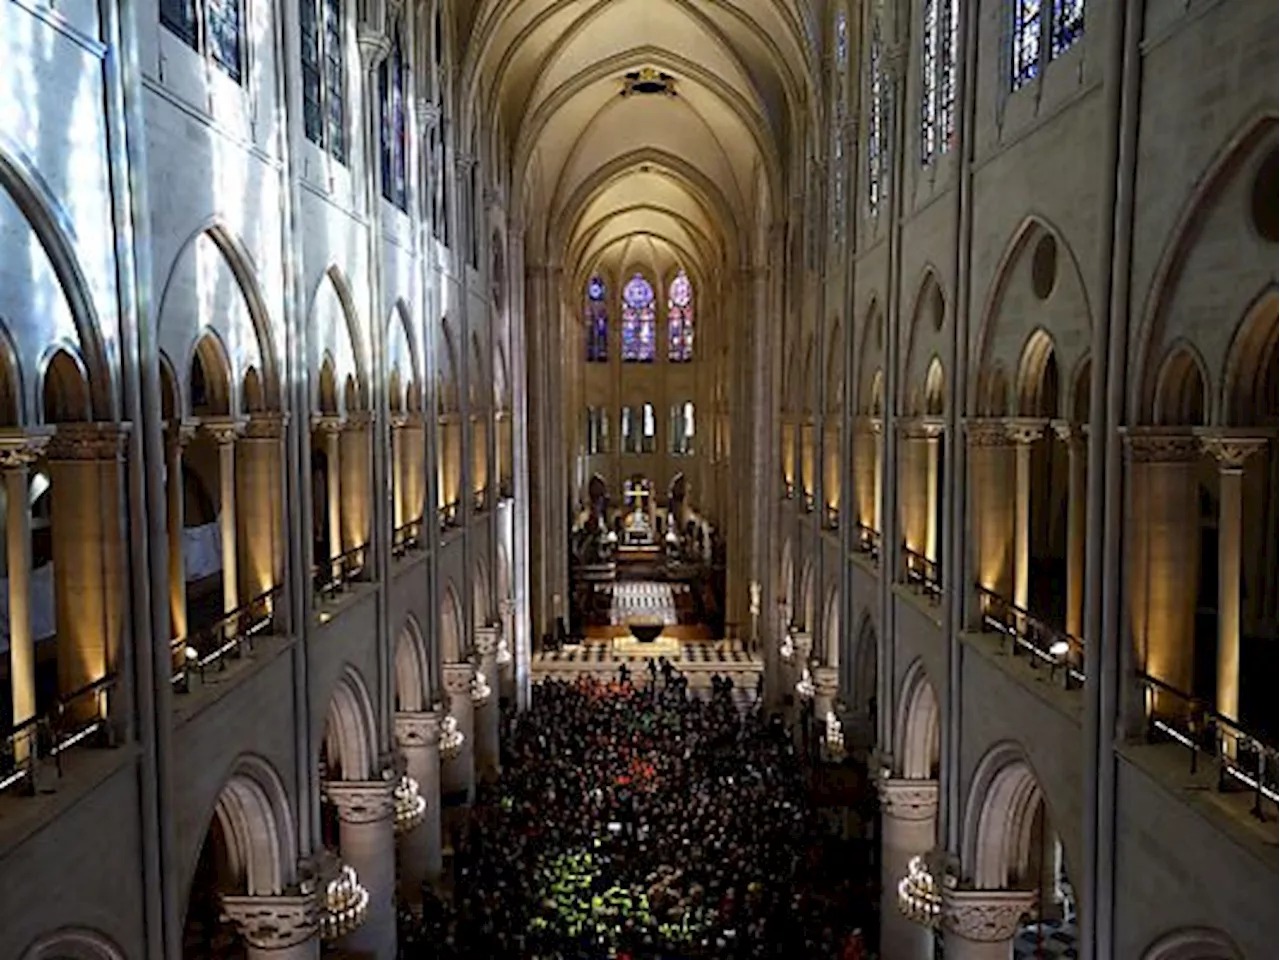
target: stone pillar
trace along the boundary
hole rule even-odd
[[[967,421],[965,425],[969,449],[970,522],[972,531],[974,575],[980,585],[1000,596],[1009,598],[1012,594],[1012,574],[1011,549],[1012,533],[1010,503],[1011,498],[1009,461],[1010,441],[1001,421],[979,419]]]
[[[251,416],[240,444],[240,457],[237,465],[239,482],[239,520],[238,539],[243,545],[244,568],[239,575],[245,602],[266,593],[282,582],[284,548],[277,466],[281,455],[286,417],[280,414],[259,413]]]
[[[317,893],[306,895],[250,896],[222,896],[222,911],[224,919],[232,923],[245,943],[247,960],[317,960],[320,954],[320,907]]]
[[[496,658],[499,638],[498,628],[490,626],[476,628],[476,650],[479,656],[479,670],[490,690],[490,695],[483,703],[474,707],[474,724],[476,736],[475,753],[476,773],[483,782],[490,783],[496,780],[500,772],[500,735],[499,678]]]
[[[457,755],[442,764],[442,789],[445,794],[465,792],[468,804],[474,800],[475,790],[475,739],[474,708],[471,695],[474,670],[470,663],[445,663],[443,667],[445,689],[449,700],[448,711],[457,721],[459,731],[463,736],[463,742]]]
[[[873,434],[874,468],[872,472],[874,513],[873,529],[883,537],[885,533],[883,526],[883,483],[882,470],[884,462],[884,447],[883,422],[877,418],[870,422]],[[882,543],[882,551],[890,549],[889,545]]]
[[[390,428],[391,462],[390,475],[392,494],[392,531],[394,544],[394,532],[402,527],[406,521],[406,489],[404,464],[405,460],[405,440],[408,417],[400,412],[391,415]]]
[[[338,576],[337,559],[342,552],[341,447],[340,443],[343,426],[341,419],[335,416],[325,416],[313,419],[313,427],[321,434],[326,461],[327,522],[329,551],[327,580]],[[323,563],[322,558],[316,558],[317,567]]]
[[[1024,610],[1028,610],[1030,561],[1031,457],[1034,443],[1044,434],[1044,424],[1040,421],[1017,419],[1006,422],[1008,436],[1015,446],[1013,570],[1014,576],[1012,603]]]
[[[35,639],[32,632],[31,589],[32,558],[31,549],[31,514],[28,492],[29,468],[49,441],[49,434],[28,434],[25,430],[7,431],[0,438],[0,467],[3,471],[6,496],[6,550],[8,585],[10,680],[12,700],[12,722],[15,727],[36,716]],[[36,730],[32,727],[13,741],[15,763],[21,764],[31,755]]]
[[[1087,453],[1082,426],[1064,421],[1056,421],[1053,426],[1057,436],[1066,445],[1068,456],[1067,587],[1066,620],[1066,633],[1077,638],[1083,638],[1083,618],[1087,500]]]
[[[1218,581],[1218,631],[1216,712],[1234,721],[1239,719],[1242,513],[1243,507],[1243,471],[1245,462],[1255,452],[1265,447],[1266,440],[1228,437],[1216,437],[1204,439],[1204,447],[1219,463]]]
[[[368,916],[364,924],[340,940],[339,947],[352,954],[370,960],[395,960],[397,955],[395,838],[394,833],[394,779],[375,781],[331,781],[324,786],[326,794],[336,807],[340,821],[339,850],[342,861],[354,869],[360,882],[369,892]]]
[[[402,887],[408,901],[415,903],[419,900],[423,881],[436,883],[442,874],[441,763],[439,751],[440,714],[433,710],[419,713],[397,713],[395,719],[396,739],[405,760],[407,774],[418,783],[420,795],[427,802],[423,822],[399,840]]]
[[[831,666],[817,666],[812,672],[815,687],[814,710],[814,719],[816,727],[814,734],[818,740],[818,752],[820,756],[826,756],[826,720],[828,713],[836,713],[836,702],[839,692],[838,668]]]
[[[1195,613],[1199,566],[1199,510],[1195,479],[1196,464],[1201,454],[1199,441],[1188,434],[1130,431],[1127,436],[1133,475],[1127,566],[1131,573],[1131,614],[1139,668],[1179,691],[1190,694],[1193,682]],[[1179,713],[1184,709],[1182,700],[1157,695],[1152,705],[1157,713]]]
[[[882,778],[877,781],[881,810],[881,892],[879,956],[891,960],[933,960],[932,935],[928,929],[903,915],[898,908],[898,883],[906,876],[909,862],[913,857],[925,855],[935,844],[938,797],[937,780]]]
[[[373,416],[369,411],[348,412],[347,426],[341,437],[342,506],[343,552],[368,545],[372,502],[371,487]],[[367,565],[371,562],[369,558],[361,556],[360,561]]]
[[[499,599],[499,607],[502,631],[500,641],[504,641],[508,644],[506,661],[499,661],[499,686],[500,696],[514,701],[516,694],[516,674],[514,652],[510,648],[515,636],[515,623],[516,605],[514,600],[507,598]]]
[[[202,427],[217,445],[219,461],[219,480],[220,502],[219,519],[222,567],[224,613],[229,614],[239,606],[236,486],[236,441],[245,428],[242,422],[228,418],[207,418],[202,423]],[[228,635],[234,634],[236,625],[227,624]]]
[[[939,492],[938,488],[941,450],[939,443],[946,425],[941,421],[929,420],[922,425],[925,438],[925,537],[924,552],[927,559],[936,564],[939,562]]]
[[[1011,960],[1013,947],[1013,940],[1022,918],[1034,907],[1036,896],[1033,891],[1006,890],[944,890],[941,921],[944,934],[944,954],[947,960]]]
[[[170,426],[165,438],[168,557],[170,589],[171,637],[175,640],[185,639],[187,632],[186,588],[183,537],[185,518],[183,464],[183,451],[195,434],[196,424],[191,422],[176,422]]]
[[[927,492],[925,481],[927,446],[927,436],[916,421],[903,424],[898,464],[899,508],[901,527],[901,542],[893,547],[896,569],[900,572],[907,566],[908,558],[900,553],[901,545],[916,553],[924,554],[927,531]],[[899,574],[895,574],[895,579],[900,579]]]

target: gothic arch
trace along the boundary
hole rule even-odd
[[[84,362],[74,345],[58,341],[48,347],[40,362],[39,373],[41,423],[48,424],[89,421],[93,417],[91,387]]]
[[[417,620],[411,613],[406,618],[398,636],[395,653],[396,709],[403,712],[420,712],[426,709],[429,696],[428,680],[429,676],[429,656],[426,643]]]
[[[1244,954],[1225,933],[1212,929],[1201,927],[1185,927],[1161,936],[1149,946],[1142,956],[1142,960],[1244,960]]]
[[[187,389],[181,393],[186,413],[193,415],[198,413],[194,408],[194,384],[193,377],[196,365],[200,365],[206,393],[209,400],[207,414],[226,416],[239,407],[236,384],[231,360],[224,338],[214,327],[204,327],[197,332],[189,347],[185,369],[188,373]]]
[[[0,426],[8,426],[15,427],[26,422],[25,410],[26,404],[21,367],[18,361],[18,353],[8,325],[0,318]]]
[[[349,280],[340,268],[335,264],[329,266],[321,276],[313,293],[308,313],[315,333],[315,369],[319,371],[326,355],[333,361],[335,379],[340,383],[354,384],[361,409],[366,406],[370,395],[367,368],[366,341]],[[332,311],[332,307],[325,308],[327,290],[336,300],[338,316],[325,316],[321,310]],[[351,389],[343,390],[341,412],[349,412]],[[351,356],[344,358],[341,348],[344,342]]]
[[[839,668],[841,661],[840,590],[833,584],[828,590],[824,605],[823,629],[824,633],[821,662],[829,666]]]
[[[877,695],[878,671],[878,639],[871,613],[864,609],[856,632],[853,636],[853,645],[847,669],[842,662],[842,670],[848,682],[841,682],[841,688],[846,691],[846,701],[857,713],[865,715],[872,723],[876,720],[872,702]]]
[[[369,779],[374,773],[376,757],[374,709],[367,685],[357,670],[348,664],[344,669],[331,695],[325,721],[325,736],[329,747],[329,779],[361,781]]]
[[[1202,426],[1210,422],[1212,414],[1208,406],[1211,399],[1208,388],[1209,378],[1203,358],[1193,344],[1180,338],[1171,345],[1160,365],[1153,407],[1150,417],[1152,423],[1158,425]]]
[[[911,308],[910,328],[902,366],[901,389],[904,409],[912,412],[911,392],[917,390],[927,375],[927,369],[918,366],[926,358],[936,359],[937,350],[942,346],[941,332],[946,315],[947,304],[937,269],[929,262],[922,271]]]
[[[487,566],[482,556],[477,555],[475,559],[475,566],[473,578],[473,622],[477,627],[488,625],[492,620],[490,581]]]
[[[926,676],[922,659],[917,659],[908,667],[903,680],[898,705],[894,754],[903,777],[911,779],[933,779],[937,777],[940,749],[940,719],[938,703],[934,688]]]
[[[452,663],[461,662],[464,658],[467,646],[464,641],[464,620],[458,594],[453,582],[449,581],[445,586],[440,613],[441,619],[441,638],[440,655],[442,663]]]
[[[1222,378],[1222,395],[1219,407],[1221,423],[1228,426],[1275,424],[1276,418],[1278,332],[1277,319],[1277,291],[1273,284],[1249,309],[1237,328],[1228,351]]]
[[[40,936],[26,948],[20,956],[20,960],[126,960],[126,955],[109,937],[95,930],[78,927],[63,927]]]
[[[800,612],[803,618],[802,626],[805,631],[811,634],[816,625],[815,615],[816,611],[815,602],[815,584],[816,574],[812,558],[806,558],[802,571],[800,583],[800,599],[801,605]]]

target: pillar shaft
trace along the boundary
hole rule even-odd
[[[333,419],[325,421],[322,425],[326,463],[326,487],[329,558],[329,575],[334,578],[340,575],[336,562],[343,551],[342,544],[342,510],[341,487],[341,447],[340,442],[342,426],[340,421]]]
[[[441,763],[439,751],[440,717],[435,711],[418,713],[398,713],[395,720],[397,740],[405,761],[406,773],[418,783],[420,796],[427,802],[424,819],[416,828],[401,837],[398,844],[400,857],[403,890],[409,902],[416,902],[420,896],[422,882],[438,882],[442,872],[441,784]]]
[[[932,934],[928,929],[903,915],[898,908],[898,883],[906,876],[909,862],[913,857],[926,855],[935,845],[938,791],[937,781],[889,778],[877,781],[881,804],[881,861],[880,956],[894,960],[932,960]]]
[[[392,421],[390,436],[392,465],[391,470],[392,503],[393,513],[392,517],[393,531],[398,530],[406,522],[405,517],[406,490],[404,465],[405,459],[405,417],[398,417]]]
[[[1067,576],[1066,632],[1077,639],[1083,636],[1084,579],[1087,506],[1087,458],[1083,435],[1079,426],[1062,421],[1054,425],[1059,437],[1067,447],[1068,463]]]
[[[1028,607],[1030,547],[1030,482],[1031,448],[1030,443],[1020,442],[1016,445],[1014,505],[1014,554],[1013,558],[1014,580],[1013,603],[1024,610]]]
[[[29,467],[48,440],[47,436],[33,437],[20,434],[0,444],[0,465],[4,472],[6,498],[6,551],[8,582],[10,670],[12,705],[12,722],[15,727],[36,716],[35,649],[31,613],[31,518],[28,494]],[[20,763],[28,758],[34,745],[34,727],[28,734],[14,739],[15,762]]]
[[[449,712],[455,719],[464,740],[456,756],[442,762],[442,789],[445,794],[465,793],[468,804],[475,798],[475,734],[474,707],[471,697],[473,669],[469,663],[446,663],[444,667],[444,681],[448,700]]]
[[[223,599],[224,613],[231,614],[239,605],[239,584],[236,494],[236,440],[243,428],[243,424],[230,420],[207,420],[203,425],[218,447],[220,504],[219,521],[222,559]],[[228,633],[234,633],[235,625],[230,623],[225,627]]]
[[[337,808],[339,816],[339,843],[341,860],[355,870],[359,881],[369,892],[368,918],[362,925],[339,941],[340,948],[368,960],[395,960],[397,952],[396,909],[396,879],[393,782],[387,781],[355,782],[340,781],[327,784],[326,792]]]
[[[500,759],[499,728],[500,724],[498,668],[496,658],[498,643],[498,629],[491,627],[482,627],[477,630],[476,648],[480,658],[479,671],[484,678],[490,690],[490,695],[483,703],[474,708],[474,723],[476,735],[476,748],[475,759],[477,775],[485,782],[494,782],[500,773]]]
[[[238,539],[243,546],[244,569],[240,571],[239,581],[246,602],[270,590],[280,582],[283,565],[283,541],[280,535],[281,526],[277,465],[282,451],[283,416],[258,414],[253,417],[240,444],[240,455],[237,463],[239,516]]]
[[[171,627],[172,639],[181,639],[187,637],[186,585],[183,536],[185,525],[185,516],[183,466],[183,450],[194,434],[194,424],[173,424],[166,439],[166,498]]]
[[[939,436],[935,433],[928,436],[926,440],[925,488],[925,555],[931,561],[937,564],[939,535],[938,513],[940,450]]]

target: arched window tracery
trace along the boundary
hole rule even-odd
[[[655,358],[655,315],[653,286],[638,272],[627,284],[623,291],[623,307],[621,333],[623,362],[653,362]]]
[[[606,286],[602,278],[598,276],[592,276],[587,285],[585,315],[587,335],[587,362],[607,362],[609,358],[608,349],[608,314],[606,302]]]
[[[668,325],[668,361],[681,363],[691,362],[693,358],[694,332],[693,292],[692,283],[682,268],[670,285],[669,294]]]

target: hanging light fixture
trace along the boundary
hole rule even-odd
[[[830,755],[836,759],[844,756],[844,738],[841,723],[834,711],[828,711],[825,720],[825,741],[827,749]]]
[[[797,693],[802,699],[809,700],[813,698],[816,692],[816,688],[807,664],[803,670],[801,678],[796,684],[795,688]]]
[[[909,919],[931,928],[937,926],[941,918],[942,896],[934,877],[924,856],[916,855],[909,861],[907,875],[898,883],[898,906],[901,913]],[[947,875],[944,879],[948,886],[954,885],[954,879]]]
[[[395,832],[399,835],[407,834],[417,827],[424,820],[426,808],[426,799],[420,795],[418,783],[406,774],[402,776],[394,791],[395,807]]]
[[[445,716],[441,723],[441,730],[439,744],[440,756],[446,760],[453,759],[459,755],[464,739],[464,735],[458,728],[458,721],[452,714]]]
[[[367,917],[369,900],[368,890],[360,883],[353,867],[341,863],[336,875],[329,879],[325,887],[324,906],[321,918],[321,935],[324,940],[332,941],[347,935],[362,925]]]
[[[495,662],[500,666],[504,666],[510,664],[513,660],[513,656],[510,649],[509,643],[504,636],[499,638],[495,658]]]
[[[478,671],[472,677],[470,694],[473,705],[477,707],[486,703],[491,695],[491,689],[483,673]]]

